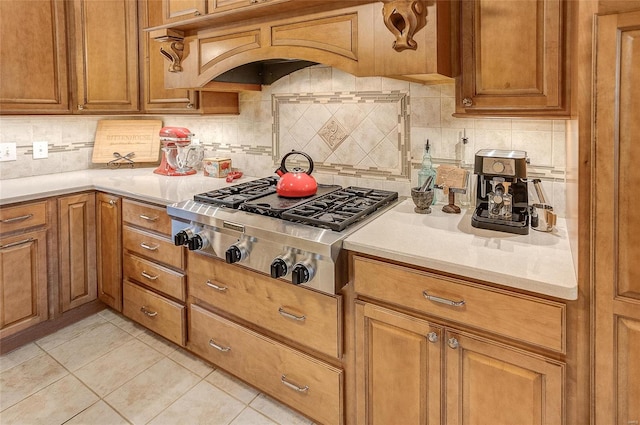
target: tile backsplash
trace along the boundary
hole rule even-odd
[[[302,150],[310,154],[316,164],[314,175],[319,182],[347,185],[359,185],[395,190],[406,196],[416,181],[425,142],[429,139],[435,165],[454,164],[471,170],[475,151],[486,148],[526,150],[530,161],[528,176],[541,179],[548,196],[560,215],[564,214],[565,205],[566,123],[560,120],[488,119],[457,118],[452,116],[455,109],[454,84],[424,85],[380,77],[359,78],[330,67],[320,65],[300,70],[282,78],[259,92],[243,92],[240,96],[240,116],[162,116],[163,124],[187,127],[194,133],[208,156],[232,157],[233,165],[249,175],[261,176],[273,174],[281,156],[292,149]],[[0,120],[0,142],[15,142],[17,146],[17,161],[0,162],[0,179],[5,179],[100,167],[105,164],[91,164],[91,157],[97,124],[100,119],[158,119],[158,116],[2,116]],[[50,155],[45,159],[32,159],[33,141],[47,141]]]

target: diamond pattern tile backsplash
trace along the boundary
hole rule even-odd
[[[316,168],[323,171],[338,173],[346,171],[354,175],[409,178],[410,158],[408,135],[407,94],[397,91],[381,92],[340,92],[327,94],[273,95],[274,138],[273,155],[275,161],[289,151],[293,150],[304,151],[313,158]]]
[[[410,188],[417,183],[417,175],[426,139],[430,139],[435,166],[447,164],[459,165],[471,171],[475,151],[486,148],[526,150],[530,159],[528,176],[541,179],[556,211],[563,215],[565,202],[566,122],[561,120],[455,118],[455,84],[425,85],[381,77],[357,77],[323,64],[303,69],[282,78],[258,92],[240,92],[240,116],[202,116],[166,115],[161,117],[163,124],[188,127],[204,147],[205,155],[232,157],[233,165],[248,175],[259,176],[271,175],[285,153],[293,149],[309,152],[316,164],[314,175],[320,183],[365,186],[397,191],[404,196],[410,195]],[[94,116],[0,116],[0,142],[16,142],[18,161],[0,162],[0,179],[55,173],[104,166],[90,163],[97,122],[102,119],[120,119],[124,117]],[[46,159],[32,159],[33,141],[48,141],[50,156]],[[136,114],[130,119],[159,119]],[[467,138],[468,144],[462,144],[463,136]]]

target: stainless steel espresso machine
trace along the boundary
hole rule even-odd
[[[474,172],[477,176],[477,194],[476,207],[472,216],[472,227],[501,231],[518,234],[528,234],[529,228],[529,213],[526,162],[526,152],[491,149],[484,149],[477,152],[475,156]]]

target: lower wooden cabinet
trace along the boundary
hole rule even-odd
[[[84,193],[58,198],[58,255],[61,311],[64,312],[93,300],[97,298],[97,279],[96,266],[95,197],[94,193]]]
[[[122,226],[121,222],[122,212],[121,206],[122,202],[120,197],[104,193],[96,193],[96,219],[97,253],[98,293],[98,298],[107,305],[117,311],[122,311]]]
[[[235,375],[322,424],[343,424],[343,399],[342,388],[343,374],[342,370],[224,318],[196,305],[190,304],[189,348],[197,354]]]
[[[0,339],[44,321],[48,320],[47,279],[47,230],[38,230],[7,237],[0,237]]]
[[[357,422],[363,424],[388,424],[392,423],[413,424],[562,424],[564,419],[564,364],[545,357],[469,333],[435,324],[425,320],[369,303],[358,302],[356,309],[356,350],[363,363],[357,367]]]

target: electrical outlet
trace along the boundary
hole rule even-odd
[[[17,152],[16,143],[12,142],[10,143],[0,143],[0,161],[17,161]]]
[[[36,141],[38,142],[33,142],[33,159],[40,159],[47,158],[48,156],[48,142],[44,141]]]

